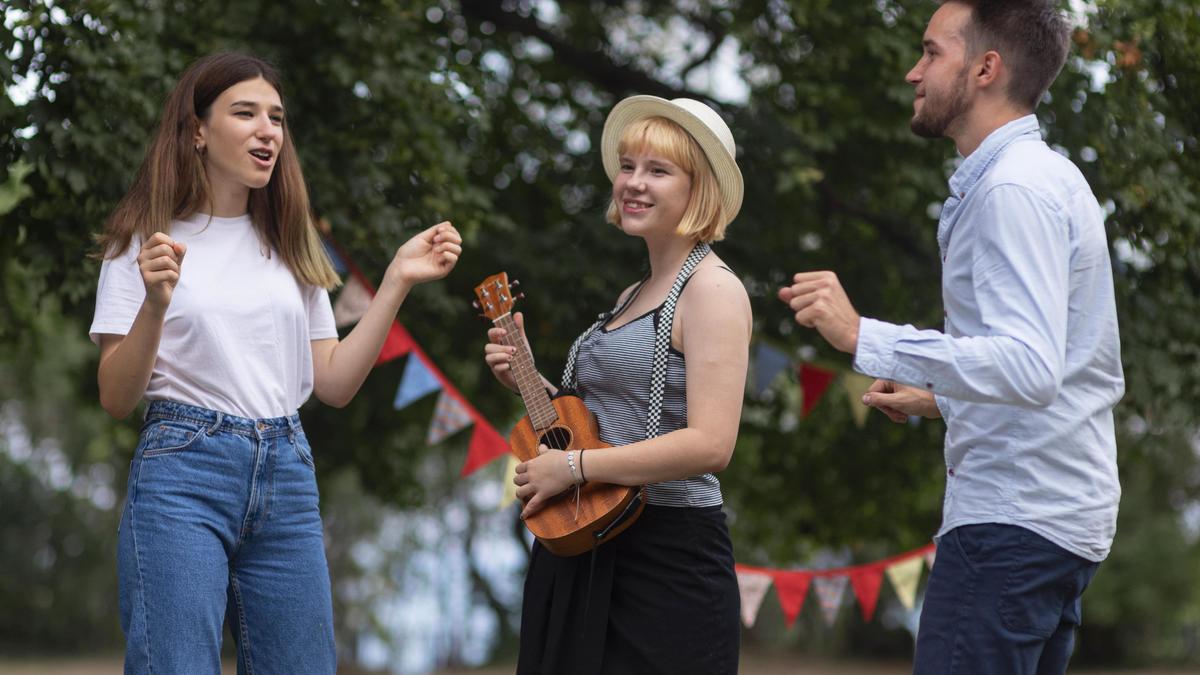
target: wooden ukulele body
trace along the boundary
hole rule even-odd
[[[626,514],[641,488],[602,483],[589,482],[581,485],[577,504],[574,489],[569,489],[546,502],[542,509],[525,519],[526,526],[550,552],[560,556],[571,556],[584,553],[622,531],[635,521],[644,506],[641,500]],[[535,430],[529,416],[524,417],[514,428],[509,438],[512,451],[522,462],[535,458],[540,443],[561,451],[611,447],[599,439],[598,423],[581,398],[571,395],[563,395],[551,401],[559,419],[540,433]],[[623,515],[623,519],[597,539],[597,534]],[[586,456],[583,468],[586,476]]]

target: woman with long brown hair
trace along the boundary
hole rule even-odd
[[[166,101],[156,133],[132,187],[110,217],[100,241],[103,257],[91,337],[102,349],[98,376],[101,405],[116,418],[125,417],[145,398],[149,403],[131,468],[119,535],[120,620],[127,639],[125,673],[219,672],[222,625],[227,619],[238,648],[239,672],[332,673],[336,670],[330,588],[311,450],[296,410],[313,393],[326,404],[343,407],[356,393],[374,363],[401,303],[415,284],[445,277],[461,254],[461,239],[451,223],[443,222],[413,237],[398,249],[366,314],[344,340],[338,340],[327,290],[339,283],[316,233],[302,173],[288,127],[279,75],[271,65],[252,56],[223,52],[200,59],[183,74]]]

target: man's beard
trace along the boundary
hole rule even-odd
[[[946,136],[947,129],[968,110],[969,104],[966,94],[966,82],[968,70],[965,66],[956,78],[950,91],[948,100],[939,101],[940,107],[927,93],[924,105],[920,112],[914,114],[910,122],[910,128],[914,134],[926,138],[941,138]]]

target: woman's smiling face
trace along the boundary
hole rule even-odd
[[[647,149],[622,154],[619,159],[619,170],[613,182],[612,198],[619,211],[621,229],[628,234],[639,236],[669,235],[674,233],[688,207],[691,193],[691,177],[680,167],[668,159]]]

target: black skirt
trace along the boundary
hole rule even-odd
[[[525,583],[520,641],[518,675],[697,674],[725,675],[737,672],[740,635],[739,596],[731,544],[722,507],[680,508],[649,505],[631,527],[592,552],[568,558],[555,556],[535,542]]]

